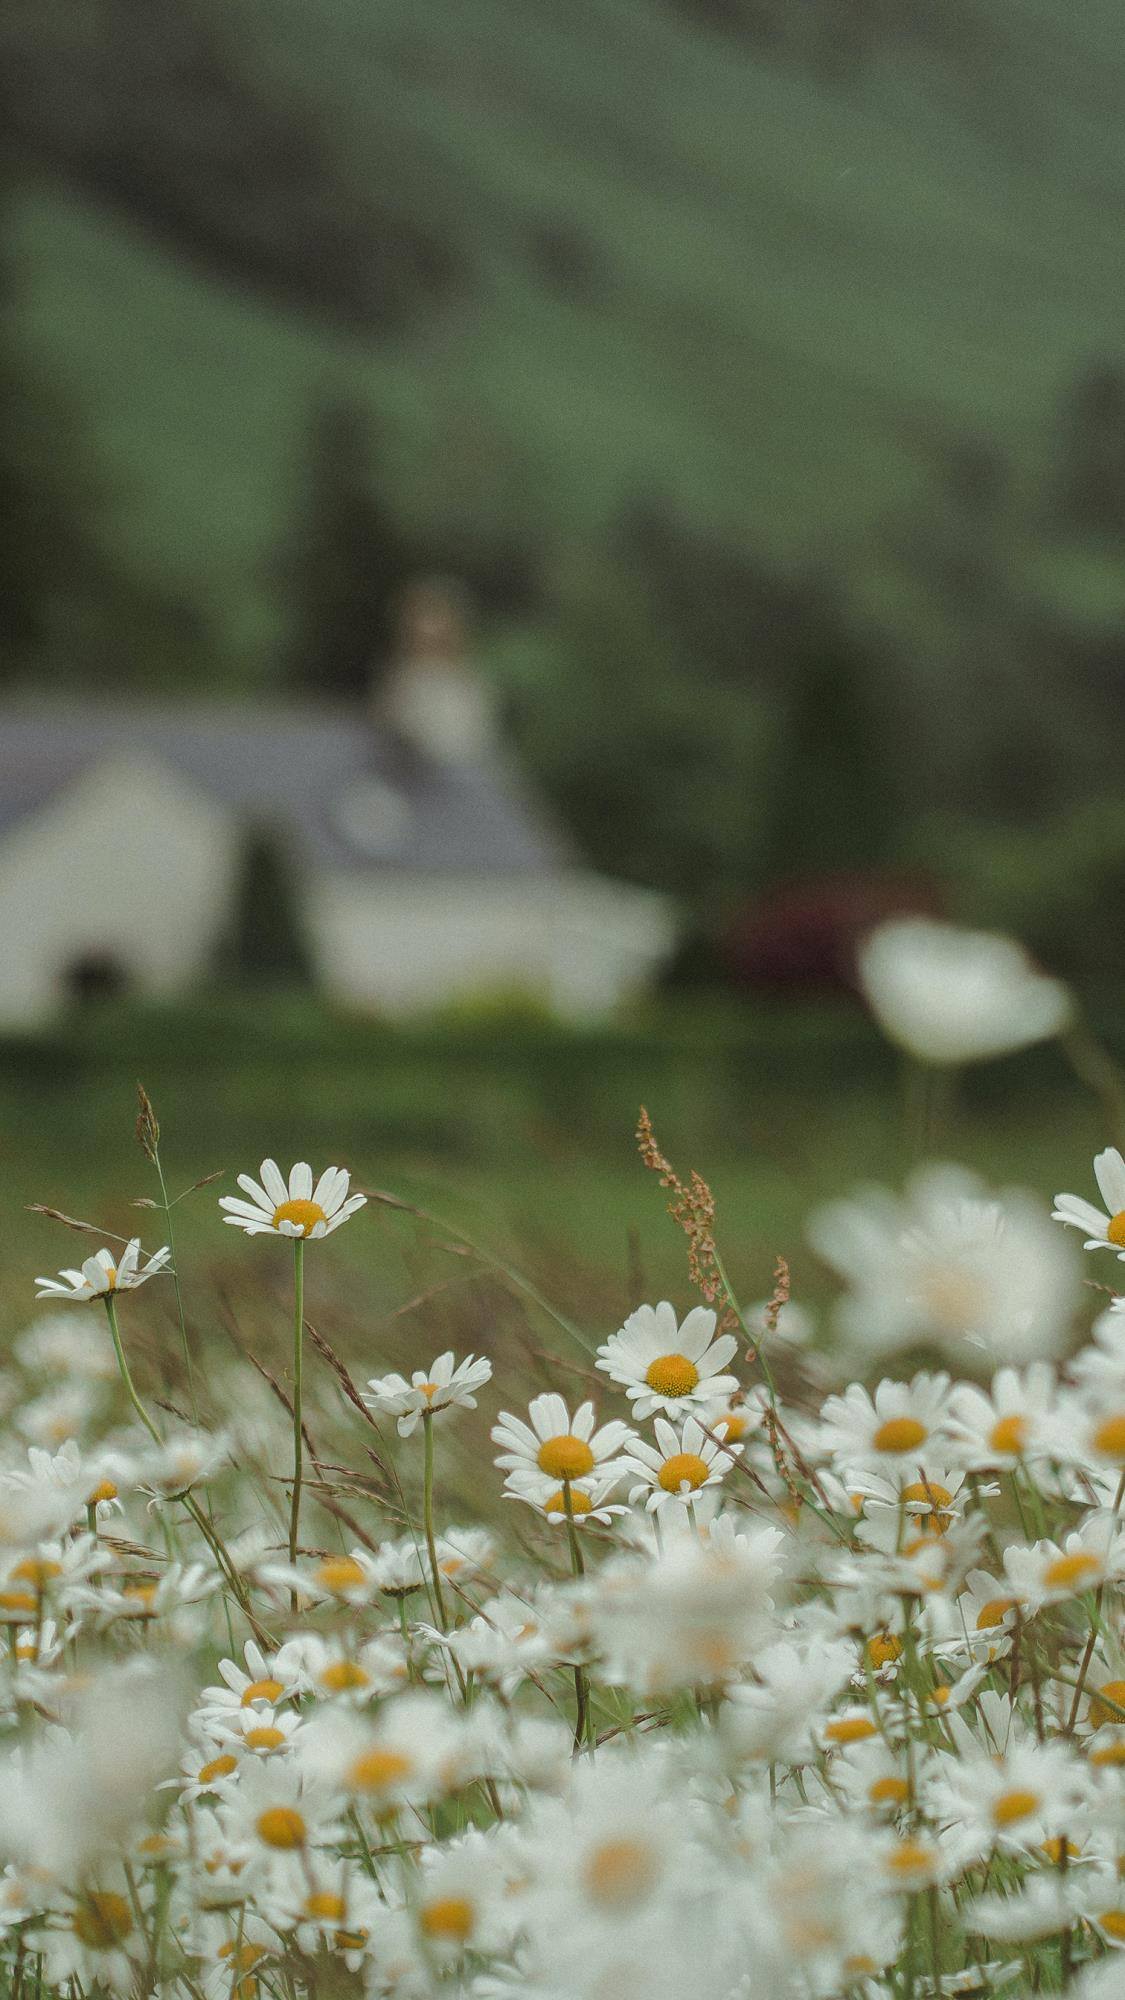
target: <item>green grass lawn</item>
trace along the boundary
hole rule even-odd
[[[687,1298],[683,1240],[665,1213],[666,1196],[638,1159],[632,1135],[640,1102],[647,1103],[664,1150],[683,1174],[696,1167],[714,1187],[727,1266],[747,1301],[769,1293],[774,1256],[788,1256],[798,1297],[823,1302],[830,1290],[803,1239],[808,1209],[866,1179],[899,1180],[910,1165],[896,1068],[866,1022],[850,1009],[674,1012],[639,1025],[579,1033],[532,1022],[469,1021],[401,1031],[332,1019],[300,1003],[98,1016],[49,1041],[7,1047],[0,1058],[0,1141],[5,1162],[1,1309],[10,1330],[31,1311],[31,1277],[82,1256],[84,1239],[25,1209],[38,1201],[153,1243],[163,1240],[162,1218],[129,1205],[160,1191],[133,1134],[136,1078],[150,1090],[163,1125],[162,1154],[172,1194],[221,1169],[225,1177],[185,1199],[174,1214],[184,1278],[220,1294],[254,1261],[288,1282],[283,1246],[244,1239],[221,1224],[216,1198],[265,1155],[347,1163],[361,1186],[388,1191],[441,1221],[376,1204],[310,1260],[312,1293],[343,1317],[388,1325],[410,1299],[431,1294],[412,1331],[429,1348],[445,1329],[482,1333],[490,1314],[521,1324],[528,1298],[490,1267],[491,1257],[515,1268],[589,1335],[602,1336],[639,1292]],[[1107,1140],[1099,1107],[1048,1049],[988,1066],[963,1080],[939,1148],[1001,1185],[1025,1185],[1048,1199],[1059,1187],[1088,1188],[1091,1154]],[[549,1315],[531,1306],[529,1323],[548,1346],[560,1336]],[[468,1236],[484,1255],[457,1254],[441,1222]]]

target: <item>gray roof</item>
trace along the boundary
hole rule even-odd
[[[361,711],[281,703],[160,705],[71,701],[33,704],[12,698],[0,706],[0,832],[37,809],[107,757],[135,752],[158,758],[205,794],[236,810],[249,824],[271,826],[292,842],[299,855],[321,865],[458,874],[554,873],[574,862],[567,841],[500,758],[478,766],[452,766],[422,757],[370,722]]]

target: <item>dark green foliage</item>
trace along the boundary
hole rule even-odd
[[[216,969],[221,977],[248,988],[309,986],[313,970],[302,917],[297,883],[290,856],[271,828],[254,828],[246,837],[226,935],[220,944]]]
[[[397,523],[385,511],[375,491],[369,423],[363,410],[344,402],[323,404],[311,420],[297,514],[279,579],[289,604],[291,633],[284,676],[292,687],[321,696],[365,697],[389,655],[392,641],[394,596],[412,571],[412,554]]]

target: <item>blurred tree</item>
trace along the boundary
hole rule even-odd
[[[297,886],[289,854],[271,827],[251,827],[245,838],[228,927],[218,946],[216,971],[221,979],[246,987],[311,985],[313,978],[312,956],[305,933]]]
[[[1060,454],[1060,506],[1064,519],[1080,529],[1117,540],[1125,539],[1125,367],[1115,361],[1092,365],[1077,381],[1063,409]]]
[[[770,770],[768,821],[755,872],[758,884],[877,868],[884,863],[902,810],[891,775],[892,759],[867,690],[869,663],[856,648],[838,641],[790,663],[783,741]]]
[[[17,285],[3,242],[3,191],[0,187],[0,578],[0,674],[7,680],[28,671],[49,650],[58,633],[86,626],[92,604],[105,587],[105,567],[91,523],[101,490],[89,444],[72,400],[38,373],[25,350],[15,322]]]
[[[282,565],[282,580],[293,620],[284,671],[289,684],[303,691],[358,699],[366,695],[391,649],[394,594],[416,566],[416,554],[377,496],[373,480],[370,428],[365,414],[353,404],[332,400],[315,410],[309,429],[296,518]]]

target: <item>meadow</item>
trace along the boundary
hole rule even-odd
[[[889,927],[893,953],[942,952],[949,976],[898,990],[863,959],[871,1007],[915,1055],[907,1080],[856,1009],[700,1009],[580,1032],[510,1011],[391,1031],[282,1001],[87,1015],[23,1050],[0,1094],[10,1203],[5,1304],[13,1332],[0,1371],[0,1966],[8,2000],[154,2000],[680,2000],[689,1980],[726,2000],[1117,1999],[1125,1934],[1121,1797],[1125,1744],[1125,1349],[1115,1275],[1125,1251],[1125,1162],[1061,1065],[1072,1001],[1012,948],[926,923]],[[803,1337],[793,1306],[831,1296],[844,1308],[829,1339]],[[948,1153],[1032,1188],[995,1197],[936,1159]],[[958,1092],[936,1087],[952,1062],[975,1062]],[[658,1124],[629,1137],[641,1088]],[[21,1196],[57,1202],[68,1214],[18,1211]],[[906,1194],[853,1191],[870,1172]]]

